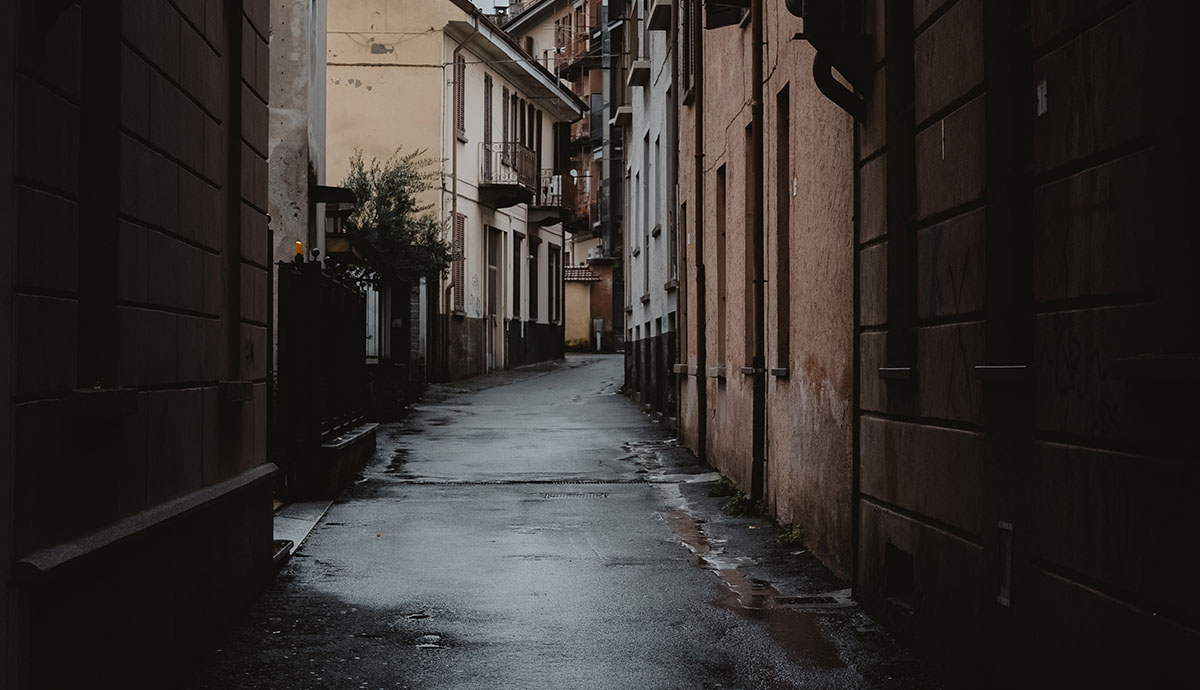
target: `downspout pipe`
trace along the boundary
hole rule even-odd
[[[754,270],[753,282],[754,296],[754,350],[752,362],[753,430],[750,498],[760,502],[766,494],[766,442],[767,430],[765,346],[765,283],[764,188],[762,177],[764,166],[764,116],[763,95],[764,89],[763,0],[751,0],[752,41],[752,146],[755,159],[754,170],[759,179],[755,180],[753,204]]]
[[[683,347],[684,339],[680,336],[686,332],[687,304],[687,264],[683,258],[684,236],[687,227],[680,228],[678,175],[679,167],[679,87],[679,59],[678,32],[671,32],[671,40],[668,46],[673,87],[670,91],[668,125],[670,130],[671,156],[667,179],[675,182],[669,188],[670,209],[669,216],[676,227],[674,247],[677,285],[675,334],[675,360],[670,368],[674,373],[673,384],[675,388],[674,408],[671,412],[676,421],[677,430],[682,428],[682,400],[684,375],[679,375],[680,365],[686,362],[687,354]],[[674,18],[678,21],[677,5],[672,9]],[[679,279],[681,266],[683,279]]]
[[[451,145],[452,176],[451,181],[451,230],[453,238],[454,226],[457,222],[458,195],[458,154],[459,144],[456,132],[452,132]],[[452,81],[457,89],[457,81],[459,77],[457,69],[458,59],[465,46],[480,33],[477,15],[472,14],[473,31],[455,46],[449,66],[454,76]],[[450,376],[448,351],[449,343],[450,319],[446,318],[446,337],[443,343],[443,364],[445,377],[448,381]],[[448,315],[453,308],[452,289],[462,290],[463,286],[453,286],[453,276],[445,292],[446,307]],[[452,108],[457,108],[457,102],[452,98]],[[451,127],[457,127],[456,123],[452,122]]]
[[[704,85],[703,32],[700,21],[693,21],[694,30],[693,39],[695,57],[694,78],[694,111],[694,189],[696,226],[697,342],[697,456],[703,462],[707,462],[707,388],[708,384],[706,342],[706,279],[704,263],[705,210],[704,148],[705,144],[704,127]]]

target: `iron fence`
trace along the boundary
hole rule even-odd
[[[276,363],[277,429],[280,452],[275,460],[282,470],[284,491],[302,494],[315,479],[316,462],[323,443],[362,423],[368,395],[365,350],[366,306],[364,294],[355,286],[334,277],[317,262],[296,264],[281,262],[278,266],[278,351]]]

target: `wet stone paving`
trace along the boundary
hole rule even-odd
[[[380,426],[377,454],[354,485],[331,508],[256,603],[190,671],[182,686],[189,689],[264,688],[645,689],[936,688],[931,676],[852,602],[848,583],[834,577],[798,543],[780,538],[781,530],[762,517],[733,517],[722,510],[719,475],[702,465],[659,424],[618,392],[624,367],[619,356],[573,356],[564,361],[433,387],[404,422]]]

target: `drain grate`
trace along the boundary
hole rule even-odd
[[[545,499],[573,499],[598,498],[602,499],[608,497],[608,493],[598,492],[588,492],[584,493],[545,493],[541,495]]]
[[[838,600],[829,596],[786,596],[782,597],[775,597],[774,601],[777,605],[786,606],[801,606],[830,605],[839,604]]]
[[[643,479],[609,480],[597,479],[574,479],[570,480],[417,480],[406,480],[398,483],[407,485],[422,486],[530,486],[553,485],[626,485],[649,484],[679,484],[684,482],[678,480],[662,481],[654,481]]]

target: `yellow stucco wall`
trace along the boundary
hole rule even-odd
[[[581,339],[586,340],[590,338],[591,319],[590,302],[591,283],[581,282],[568,282],[565,286],[565,340],[568,342]]]

